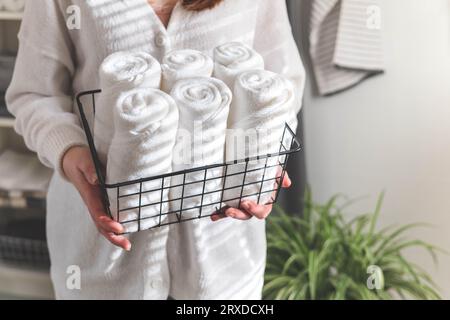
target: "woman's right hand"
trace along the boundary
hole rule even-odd
[[[124,231],[123,225],[111,219],[105,212],[101,198],[101,190],[99,186],[94,164],[90,152],[88,148],[76,146],[69,149],[63,157],[62,164],[63,169],[66,176],[78,191],[87,207],[92,218],[99,232],[111,243],[128,251],[131,251],[131,243],[126,237],[118,235]]]

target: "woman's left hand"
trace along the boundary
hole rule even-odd
[[[253,201],[243,201],[241,204],[239,209],[235,208],[228,207],[223,209],[222,212],[211,215],[211,221],[217,221],[227,217],[236,219],[241,220],[248,220],[254,217],[261,219],[266,219],[270,214],[272,210],[273,206],[272,204],[268,205],[259,205]],[[289,188],[292,184],[292,183],[286,171],[282,184],[282,188]]]

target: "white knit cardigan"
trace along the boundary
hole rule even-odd
[[[24,138],[27,146],[36,152],[43,163],[55,169],[48,196],[47,234],[51,259],[51,274],[57,298],[62,299],[165,299],[170,295],[177,299],[260,299],[266,256],[265,221],[253,219],[245,222],[229,219],[214,223],[206,219],[199,223],[186,223],[131,235],[132,251],[128,253],[113,246],[99,235],[80,197],[73,186],[67,182],[61,169],[61,158],[66,150],[75,145],[87,145],[73,97],[79,91],[99,88],[98,68],[103,59],[112,52],[123,50],[145,50],[160,60],[170,49],[188,48],[200,50],[211,54],[214,47],[228,41],[242,41],[252,46],[265,57],[266,69],[286,75],[295,83],[298,94],[297,113],[300,109],[305,77],[303,66],[291,32],[284,0],[226,0],[214,9],[200,12],[188,12],[179,3],[175,8],[167,30],[146,0],[34,0],[27,2],[24,17],[19,35],[20,45],[13,81],[7,93],[8,109],[17,117],[15,128]],[[77,269],[80,271],[81,287],[76,286]],[[81,28],[67,28],[75,25],[77,17]]]

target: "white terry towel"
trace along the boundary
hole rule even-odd
[[[111,184],[151,177],[168,173],[172,171],[172,153],[175,142],[178,124],[178,110],[173,98],[158,89],[148,88],[138,88],[122,94],[114,111],[115,132],[108,155],[107,176],[107,183]],[[151,180],[143,183],[141,187],[138,183],[119,188],[119,206],[117,202],[117,192],[115,188],[108,191],[113,215],[119,222],[136,221],[124,224],[127,233],[148,229],[157,225],[167,219],[168,207],[168,188],[171,180],[166,178],[163,183],[162,179]],[[141,210],[139,210],[139,192],[144,192],[141,197]],[[122,211],[118,218],[118,211],[129,208],[135,208],[131,210]],[[146,219],[138,222],[139,216]],[[164,185],[165,190],[161,194],[161,189]]]
[[[20,12],[24,10],[25,4],[25,0],[2,0],[0,4],[3,10],[11,12]]]
[[[171,93],[173,87],[178,80],[194,77],[210,77],[213,72],[213,61],[209,56],[197,50],[186,49],[184,50],[174,50],[165,55],[162,62],[162,80],[161,89],[167,93]]]
[[[174,172],[206,165],[223,164],[227,121],[232,97],[231,91],[221,80],[205,77],[197,77],[178,81],[175,85],[171,94],[178,105],[180,113],[179,127],[177,141],[174,151],[173,166]],[[208,170],[208,172],[200,171],[174,177],[170,192],[171,206],[171,212],[179,212],[182,206],[181,219],[195,218],[202,214],[202,216],[212,214],[220,205],[222,181],[222,167]],[[182,204],[180,200],[183,192],[182,182],[185,181],[184,195],[185,199]],[[195,181],[201,181],[205,178],[208,179],[203,187],[203,182],[193,183]],[[202,197],[198,195],[202,193],[204,187],[205,193],[212,192]],[[204,205],[200,213],[200,205]]]
[[[259,70],[243,72],[236,80],[234,91],[234,96],[228,124],[226,147],[226,162],[262,155],[278,153],[280,149],[280,143],[286,123],[292,120],[290,116],[294,109],[295,99],[294,87],[291,81],[280,75],[269,71]],[[228,206],[239,207],[239,195],[248,196],[243,200],[250,200],[264,204],[270,201],[278,171],[278,157],[270,157],[267,164],[269,168],[264,170],[266,159],[248,162],[248,173],[244,175],[246,163],[230,166],[229,174],[235,174],[226,180],[226,190],[224,194],[224,201]],[[273,179],[262,183],[263,174],[266,179]],[[261,189],[261,196],[257,195]]]
[[[101,65],[99,69],[100,84],[102,91],[98,96],[96,104],[96,109],[94,127],[94,140],[100,161],[105,165],[109,147],[114,133],[113,110],[117,105],[119,95],[123,92],[137,88],[154,88],[159,89],[161,80],[161,68],[159,62],[149,54],[144,52],[116,52],[107,57]]]
[[[264,60],[262,56],[250,47],[240,42],[230,42],[219,46],[214,49],[214,71],[213,76],[225,82],[231,90],[233,90],[236,77],[242,72],[252,70],[264,70]]]

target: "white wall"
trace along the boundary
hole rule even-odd
[[[354,213],[366,211],[374,206],[377,195],[384,189],[386,194],[381,220],[382,224],[405,224],[411,222],[423,221],[433,224],[434,228],[412,232],[412,237],[420,237],[450,251],[450,0],[384,0],[383,24],[386,50],[387,70],[385,74],[368,80],[353,89],[331,97],[319,98],[312,93],[311,80],[306,91],[304,113],[307,171],[309,180],[316,199],[322,201],[339,191],[351,197],[370,196],[353,208]],[[409,257],[427,268],[441,287],[445,298],[450,298],[450,257],[442,256],[438,269],[433,267],[432,261],[422,252],[409,252]]]

